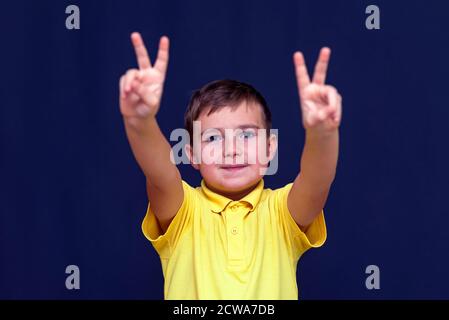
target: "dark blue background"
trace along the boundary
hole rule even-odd
[[[328,81],[342,93],[344,110],[341,131],[341,151],[337,177],[326,207],[328,241],[322,249],[308,251],[300,261],[298,271],[300,299],[370,299],[449,298],[449,211],[447,207],[449,184],[447,128],[449,123],[448,84],[449,28],[447,24],[449,5],[443,1],[365,1],[359,0],[319,1],[136,1],[30,1],[1,3],[0,169],[0,298],[112,299],[121,298],[161,299],[163,295],[162,272],[158,256],[139,228],[147,206],[144,178],[134,159],[127,141],[118,105],[118,81],[121,74],[136,64],[129,36],[132,31],[140,31],[154,60],[159,37],[165,33],[171,40],[171,57],[162,105],[157,119],[167,137],[171,129],[182,127],[184,111],[193,90],[214,79],[232,78],[251,83],[263,93],[272,109],[275,128],[280,128],[279,173],[266,179],[266,184],[273,188],[283,186],[296,176],[304,138],[291,56],[295,50],[303,50],[311,72],[321,45],[333,48]],[[77,31],[65,29],[65,7],[71,4],[79,5],[81,13],[81,29]],[[65,288],[65,267],[70,264],[79,265],[81,272],[81,289],[70,291]],[[379,265],[381,274],[381,290],[365,289],[365,267],[371,264]],[[379,5],[381,15],[381,30],[367,30],[365,8],[370,4]],[[180,168],[184,179],[194,185],[199,183],[201,176],[184,164]]]

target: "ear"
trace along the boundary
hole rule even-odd
[[[278,141],[277,136],[273,133],[271,133],[269,138],[268,141],[268,158],[270,161],[273,160],[274,157],[276,153],[278,146]]]
[[[194,155],[192,146],[188,143],[186,143],[184,147],[185,149],[185,151],[192,166],[194,168],[197,170],[199,170],[199,164],[194,162]],[[198,162],[197,160],[196,162]]]

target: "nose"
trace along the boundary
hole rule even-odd
[[[241,147],[239,142],[238,144],[238,139],[235,137],[231,135],[232,136],[225,137],[223,150],[224,152],[223,156],[226,158],[230,158],[232,159],[241,155],[242,149],[242,145]]]

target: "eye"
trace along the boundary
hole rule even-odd
[[[212,135],[204,137],[203,140],[203,141],[208,142],[213,142],[220,141],[222,139],[221,135],[215,134],[217,135]]]
[[[255,136],[255,132],[253,131],[251,131],[247,130],[249,131],[244,131],[240,133],[239,138],[247,139],[251,138]]]

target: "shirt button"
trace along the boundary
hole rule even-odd
[[[234,211],[236,211],[237,207],[238,206],[234,205],[232,207],[231,205],[231,210]]]
[[[231,230],[231,232],[234,236],[235,235],[238,233],[238,229],[235,227],[234,226]]]

